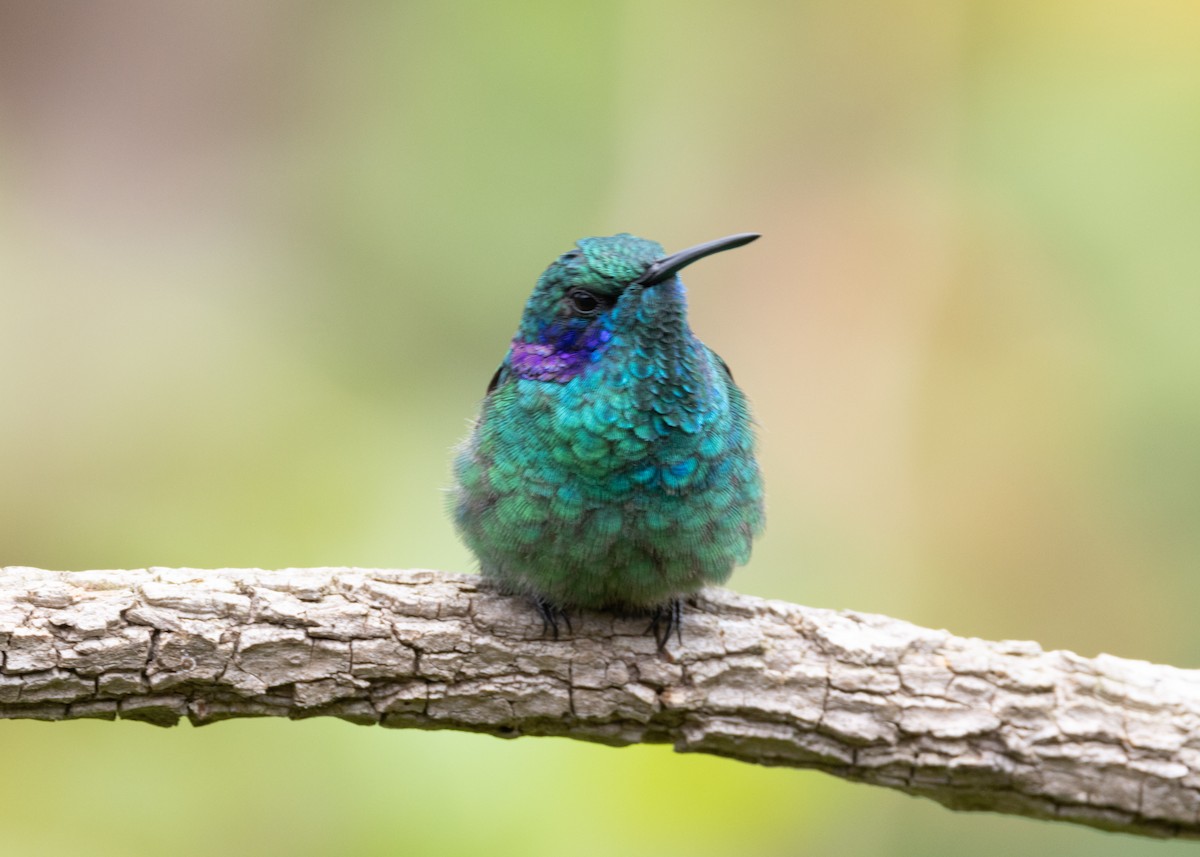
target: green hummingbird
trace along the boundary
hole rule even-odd
[[[453,512],[458,531],[480,562],[482,574],[505,592],[530,596],[556,639],[560,617],[569,624],[570,609],[604,609],[648,615],[660,650],[682,623],[682,599],[709,584],[719,584],[750,557],[752,540],[764,527],[763,492],[748,404],[725,362],[694,335],[687,322],[685,290],[677,274],[684,267],[711,254],[745,245],[760,236],[744,232],[666,255],[660,244],[628,234],[585,238],[551,264],[537,281],[509,350],[491,380],[479,417],[456,455]]]

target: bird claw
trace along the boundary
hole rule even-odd
[[[683,600],[676,598],[651,610],[651,622],[644,633],[653,634],[658,652],[665,651],[673,631],[679,644],[682,645],[682,626]],[[567,632],[573,634],[574,630],[568,612],[564,609],[540,597],[534,597],[533,602],[542,621],[541,638],[549,637],[555,641],[560,639],[560,621],[566,628]]]
[[[673,630],[680,645],[682,645],[682,620],[683,604],[682,599],[675,598],[663,605],[656,606],[651,613],[651,623],[645,633],[652,633],[654,637],[659,652],[664,651]]]
[[[561,619],[568,632],[573,634],[573,628],[569,616],[565,610],[554,605],[539,597],[535,597],[534,602],[542,621],[541,637],[545,638],[549,635],[556,642],[559,638],[559,620]]]

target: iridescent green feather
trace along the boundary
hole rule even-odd
[[[744,563],[763,524],[763,495],[747,402],[720,359],[692,335],[687,325],[683,288],[677,278],[649,287],[633,282],[662,252],[658,245],[628,236],[580,241],[580,251],[558,260],[542,277],[527,307],[514,347],[569,350],[585,337],[596,343],[564,377],[530,377],[511,350],[472,432],[456,457],[455,519],[465,541],[478,557],[483,574],[498,581],[507,591],[530,594],[555,607],[653,609],[707,585],[726,581],[735,566]],[[612,304],[580,323],[566,303],[579,288]]]

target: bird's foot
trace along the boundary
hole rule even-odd
[[[683,603],[682,599],[676,598],[654,608],[651,614],[651,623],[646,632],[653,634],[659,652],[664,651],[673,630],[678,642],[682,646],[682,623]]]
[[[559,638],[559,620],[565,625],[568,632],[573,634],[573,630],[569,616],[565,610],[539,597],[534,597],[534,603],[542,620],[542,638],[549,636],[556,642]]]

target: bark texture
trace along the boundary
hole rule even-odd
[[[572,617],[574,628],[559,640],[543,639],[541,621],[527,601],[496,595],[477,577],[418,571],[345,569],[225,570],[162,569],[72,572],[0,569],[0,717],[53,720],[118,717],[171,726],[184,716],[197,725],[240,716],[334,716],[366,725],[474,730],[500,736],[557,735],[613,744],[668,741],[679,751],[712,753],[750,762],[815,769],[932,798],[952,808],[987,810],[1069,821],[1145,835],[1200,837],[1200,672],[1103,655],[1090,659],[1025,642],[969,640],[882,616],[817,609],[712,590],[685,608],[683,640],[658,653],[644,620],[592,613]]]

